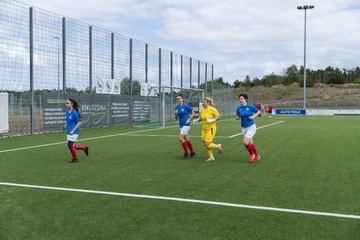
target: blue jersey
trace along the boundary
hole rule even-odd
[[[254,124],[254,120],[252,120],[248,117],[253,116],[253,113],[255,113],[259,111],[255,106],[251,104],[248,104],[245,106],[240,105],[237,109],[236,111],[236,115],[241,118],[241,126],[244,128],[248,127]]]
[[[188,119],[189,119],[190,115],[193,110],[190,106],[184,103],[181,105],[177,105],[174,109],[178,111],[179,121],[179,125],[181,129],[184,126],[190,126],[190,122],[187,124],[185,124]]]
[[[74,129],[77,124],[77,123],[81,121],[78,112],[74,109],[73,109],[69,112],[70,111],[66,111],[66,116],[67,134],[68,134]],[[74,134],[79,134],[80,132],[80,128],[79,128],[75,130]]]

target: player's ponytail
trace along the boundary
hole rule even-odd
[[[79,105],[75,99],[69,99],[71,98],[67,99],[71,102],[72,102],[73,107],[78,113],[80,119],[81,117],[81,115],[79,110],[80,106]]]

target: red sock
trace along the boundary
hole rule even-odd
[[[244,144],[248,151],[251,156],[253,154],[253,150],[250,143],[248,144]]]
[[[77,157],[74,145],[70,148],[70,150],[71,154],[73,159],[77,159]]]
[[[190,140],[188,141],[186,141],[186,143],[192,154],[193,152],[194,154],[194,149]]]
[[[254,144],[251,144],[251,147],[252,151],[255,155],[259,155],[256,148]]]
[[[188,151],[188,148],[186,142],[184,141],[185,142],[181,142],[183,148],[185,153],[189,152]]]
[[[73,144],[75,145],[73,145],[76,150],[85,150],[85,147],[84,146]]]

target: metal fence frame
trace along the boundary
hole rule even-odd
[[[213,91],[208,92],[208,84],[213,85],[214,75],[214,65],[176,52],[159,47],[116,33],[50,12],[16,1],[0,0],[0,31],[4,32],[0,38],[0,85],[0,91],[9,92],[12,99],[12,103],[17,102],[28,110],[30,131],[24,131],[32,134],[40,131],[36,127],[36,119],[39,113],[38,108],[41,104],[38,99],[39,91],[47,91],[68,93],[75,91],[95,94],[94,82],[99,78],[125,80],[130,82],[122,94],[132,97],[137,95],[134,82],[155,82],[158,86],[167,85],[188,88],[201,88],[205,90],[205,95],[212,95]],[[20,58],[11,56],[15,50]],[[13,100],[21,95],[19,101]]]

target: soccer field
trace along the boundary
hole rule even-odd
[[[193,125],[190,131],[190,137],[196,150],[196,157],[182,161],[183,151],[178,141],[179,130],[177,126],[161,129],[142,129],[123,126],[93,129],[82,129],[78,143],[90,147],[89,157],[78,151],[79,163],[70,165],[71,156],[67,147],[65,133],[56,133],[0,139],[0,239],[184,239],[317,239],[360,239],[360,162],[359,157],[360,117],[262,117],[256,119],[257,133],[254,140],[262,158],[257,162],[249,165],[247,151],[243,145],[239,121],[224,118],[217,123],[218,131],[214,142],[222,144],[224,152],[221,156],[214,150],[215,162],[205,162],[207,156],[201,144],[201,125]]]

